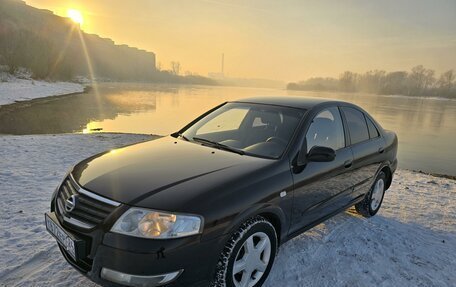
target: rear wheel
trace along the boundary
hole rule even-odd
[[[222,253],[217,266],[217,271],[213,286],[234,287],[258,287],[262,285],[267,277],[273,264],[277,249],[277,236],[273,225],[264,218],[260,216],[249,219],[240,226],[238,230],[233,233],[227,243]]]
[[[386,175],[382,170],[377,176],[376,180],[375,180],[373,185],[370,190],[366,195],[364,199],[359,203],[354,206],[357,212],[365,217],[369,217],[373,216],[377,213],[381,206],[384,197],[386,182]]]

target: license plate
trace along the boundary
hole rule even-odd
[[[77,258],[76,253],[77,255],[75,241],[71,236],[67,234],[67,232],[51,219],[51,218],[46,212],[45,216],[45,220],[46,228],[51,235],[53,235],[60,244],[75,261]]]

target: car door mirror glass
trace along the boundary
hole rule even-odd
[[[307,161],[312,162],[329,162],[334,160],[336,156],[335,152],[332,148],[320,146],[315,146],[313,147],[312,147],[307,155]]]

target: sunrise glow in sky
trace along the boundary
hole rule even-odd
[[[380,1],[356,0],[342,1],[282,0],[248,0],[138,0],[132,1],[110,0],[25,0],[32,6],[49,9],[59,15],[67,17],[69,9],[80,12],[80,18],[76,15],[70,16],[73,20],[82,24],[82,30],[111,38],[119,44],[127,44],[155,52],[163,68],[169,68],[170,61],[180,61],[183,71],[193,71],[202,75],[220,71],[220,54],[225,53],[225,71],[229,76],[277,79],[289,81],[304,79],[313,76],[337,76],[345,70],[362,72],[373,69],[396,70],[408,70],[415,65],[422,64],[439,72],[456,67],[456,0],[427,1],[421,0],[388,0]]]
[[[76,23],[80,25],[82,25],[84,21],[82,13],[80,11],[73,9],[68,9],[67,12],[67,17],[68,17]]]

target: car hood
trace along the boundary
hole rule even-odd
[[[73,177],[83,188],[100,195],[122,203],[139,206],[151,196],[160,193],[161,202],[154,202],[153,206],[157,209],[168,204],[171,199],[166,197],[167,190],[181,189],[182,196],[176,196],[172,194],[172,202],[186,205],[182,200],[191,198],[193,193],[197,193],[209,187],[203,185],[211,185],[210,189],[215,188],[218,178],[220,183],[226,183],[228,178],[236,178],[236,176],[260,169],[272,162],[270,160],[232,153],[199,144],[178,139],[169,136],[163,138],[129,146],[109,151],[96,155],[81,162],[75,166],[72,172]]]

